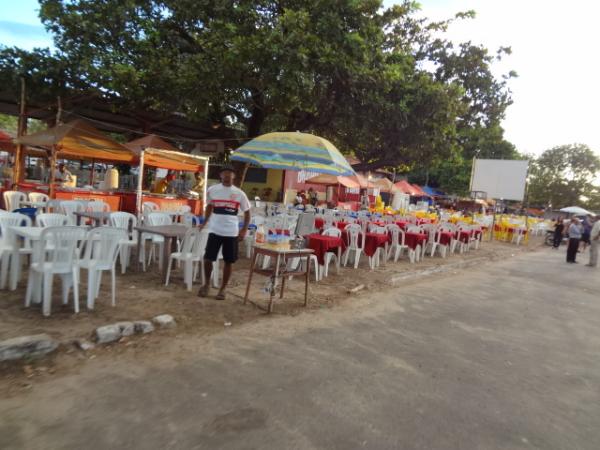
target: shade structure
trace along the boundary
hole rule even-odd
[[[399,192],[400,190],[399,188],[394,185],[394,183],[387,178],[378,178],[373,180],[372,179],[372,184],[381,191],[384,192]]]
[[[142,150],[147,148],[164,149],[162,150],[178,151],[178,149],[157,135],[151,134],[152,135],[147,135],[124,144],[125,146],[134,152],[139,156]]]
[[[33,147],[56,148],[57,158],[65,159],[88,160],[131,163],[135,161],[136,155],[131,150],[107,136],[85,121],[79,119],[45,130],[18,138],[14,142]]]
[[[424,191],[421,187],[415,184],[411,184],[411,185],[416,193],[415,196],[424,196],[429,197],[430,195]]]
[[[277,132],[266,134],[253,139],[240,147],[232,154],[231,159],[255,165],[260,167],[267,168],[298,171],[302,170],[335,175],[349,176],[355,174],[349,163],[334,145],[326,139],[311,134],[296,132]]]
[[[427,194],[431,196],[445,196],[446,194],[442,191],[438,189],[428,186],[422,186],[421,189],[423,191]]]
[[[361,186],[358,179],[356,177],[338,176],[327,174],[321,174],[306,180],[306,183],[312,184],[333,185],[341,185],[347,188],[360,188]]]
[[[566,207],[559,210],[562,212],[564,212],[577,215],[588,215],[595,216],[595,214],[583,208],[576,206],[569,206],[571,207]]]
[[[174,170],[189,171],[196,172],[204,170],[205,163],[208,161],[208,157],[199,156],[177,151],[166,150],[161,148],[146,148],[144,151],[144,164],[150,166]]]
[[[420,195],[416,189],[409,183],[405,180],[400,181],[394,184],[400,191],[404,193],[412,196],[416,196]]]

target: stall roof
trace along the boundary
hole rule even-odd
[[[133,151],[139,156],[139,155],[143,149],[150,148],[160,149],[174,151],[179,151],[179,149],[175,147],[157,135],[152,134],[131,141],[123,145]]]
[[[343,176],[337,176],[329,174],[321,174],[306,180],[306,183],[312,184],[335,185],[339,184],[345,187],[350,188],[360,188],[361,186],[359,182],[355,177]]]
[[[381,190],[381,191],[386,192],[393,192],[401,190],[396,186],[387,178],[378,178],[373,180],[372,181],[373,185]]]
[[[57,158],[81,160],[79,159],[112,162],[134,163],[136,156],[130,149],[108,137],[85,121],[78,119],[58,126],[16,139],[14,142],[29,146],[48,148],[57,147]]]
[[[425,196],[429,197],[430,195],[423,190],[419,185],[413,184],[411,185],[416,193],[415,196]]]
[[[195,172],[203,169],[205,164],[209,159],[208,157],[190,154],[171,150],[167,150],[160,148],[146,148],[144,151],[144,165],[174,170],[189,171]]]

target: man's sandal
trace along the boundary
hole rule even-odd
[[[226,298],[226,297],[225,293],[219,292],[215,297],[216,300],[225,300]]]
[[[208,296],[210,287],[208,286],[203,286],[199,289],[198,294],[198,296],[201,297],[206,297]]]

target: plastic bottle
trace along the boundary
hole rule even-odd
[[[265,229],[263,224],[259,224],[256,231],[256,243],[259,244],[264,244],[265,242]]]

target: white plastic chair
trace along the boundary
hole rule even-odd
[[[321,272],[320,277],[321,279],[328,276],[328,271],[329,265],[334,258],[339,267],[340,260],[338,262],[338,254],[331,252],[326,252],[324,256],[324,264],[321,268]],[[326,236],[332,236],[336,237],[341,238],[342,234],[341,230],[336,227],[331,227],[333,228],[328,228],[324,230],[322,234]]]
[[[164,237],[154,234],[142,234],[142,246],[144,246],[146,240],[151,240],[151,246],[147,262],[148,267],[157,253],[158,253],[159,259],[159,267],[163,267],[164,262],[163,257]],[[147,217],[146,225],[153,226],[168,225],[172,224],[171,218],[168,214],[157,212],[151,212]],[[140,257],[144,257],[143,253]]]
[[[146,221],[149,214],[153,212],[158,212],[160,208],[158,204],[157,204],[153,202],[147,201],[142,203],[142,214],[144,223]]]
[[[36,216],[36,225],[43,228],[52,227],[65,226],[69,225],[70,220],[67,216],[63,214],[53,213],[43,213]]]
[[[116,261],[119,251],[120,243],[128,237],[126,231],[120,228],[108,227],[99,227],[91,230],[88,234],[83,254],[76,265],[78,269],[85,269],[88,271],[87,304],[87,309],[94,309],[94,302],[98,298],[101,283],[102,271],[110,271],[111,275],[111,303],[114,307],[116,303],[116,276],[115,271]]]
[[[73,214],[76,212],[80,212],[84,211],[85,207],[84,203],[74,200],[69,200],[65,201],[60,201],[59,212],[65,215],[69,218],[70,225],[77,225],[77,217]]]
[[[44,316],[49,316],[51,311],[51,300],[53,277],[58,274],[62,279],[63,295],[63,304],[68,303],[68,296],[71,286],[73,290],[74,312],[79,313],[79,279],[76,261],[79,242],[85,239],[86,232],[85,228],[74,226],[63,226],[61,227],[49,227],[42,230],[40,245],[36,245],[32,258],[32,263],[30,267],[25,302],[25,306],[29,308],[33,296],[37,302],[42,301],[42,311]]]
[[[414,264],[414,253],[405,243],[405,236],[403,232],[397,224],[393,224],[386,225],[387,232],[391,235],[392,241],[388,248],[388,253],[387,257],[389,260],[393,251],[394,257],[394,262],[397,262],[399,258],[402,254],[405,248],[408,252],[410,261]]]
[[[25,193],[18,191],[6,191],[3,193],[4,205],[7,211],[11,212],[21,207],[21,202],[26,201],[27,197]]]
[[[39,203],[44,203],[44,207],[38,207],[37,209],[38,211],[43,210],[45,210],[46,207],[49,200],[50,200],[49,196],[43,193],[35,192],[32,192],[28,193],[28,198],[30,202]]]
[[[126,237],[120,241],[119,254],[119,258],[121,269],[121,273],[124,274],[129,264],[131,252],[132,248],[136,247],[138,242],[138,233],[134,229],[137,225],[137,219],[135,215],[125,212],[112,212],[109,217],[109,223],[111,227],[122,229],[126,231]]]
[[[47,201],[45,211],[48,213],[61,213],[60,206],[62,202],[62,200],[56,199],[51,199]]]
[[[348,234],[348,245],[344,254],[344,266],[348,265],[347,264],[350,252],[353,252],[354,258],[354,269],[358,268],[360,257],[364,247],[364,234],[362,230],[362,226],[359,224],[348,224],[345,229]]]
[[[102,201],[98,200],[94,200],[89,202],[88,202],[86,206],[86,210],[90,212],[110,212],[110,205]]]
[[[195,266],[199,264],[201,268],[202,283],[204,286],[203,256],[208,236],[208,232],[201,232],[196,228],[191,228],[187,230],[181,245],[180,251],[171,253],[168,264],[165,285],[166,287],[169,283],[173,261],[178,261],[183,263],[184,269],[184,282],[188,291],[192,291],[192,284],[196,273]]]
[[[32,223],[30,217],[19,213],[5,213],[0,215],[0,237],[2,240],[2,255],[0,261],[0,289],[5,289],[9,271],[10,268],[10,273],[9,290],[16,290],[18,280],[20,276],[21,264],[20,256],[23,254],[31,254],[31,246],[29,242],[25,241],[23,247],[19,249],[17,237],[11,231],[10,227],[28,226],[30,227]]]

